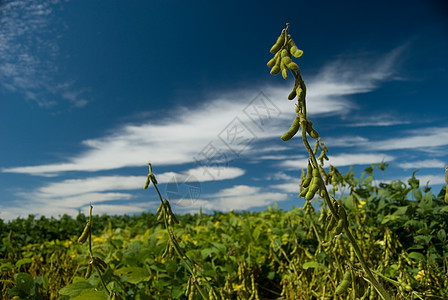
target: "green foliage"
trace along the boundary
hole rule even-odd
[[[328,211],[317,212],[314,207],[296,208],[290,211],[282,211],[273,206],[262,212],[216,213],[212,215],[178,216],[179,222],[174,231],[187,255],[197,262],[203,275],[213,282],[222,299],[249,299],[256,289],[260,299],[306,299],[335,295],[336,286],[342,282],[346,270],[343,266],[348,262],[354,275],[347,292],[360,298],[370,290],[366,282],[359,277],[362,273],[359,262],[342,242],[345,238],[342,234],[336,238],[326,231],[326,221],[319,221]],[[374,271],[388,291],[398,299],[408,299],[419,296],[423,299],[441,299],[448,296],[447,262],[448,248],[446,234],[448,211],[442,197],[434,195],[430,189],[423,187],[412,177],[407,184],[397,181],[375,185],[374,174],[367,169],[358,179],[351,170],[343,177],[354,185],[352,192],[340,199],[346,210],[351,227],[369,264],[377,267]],[[118,292],[129,299],[184,299],[189,276],[177,258],[170,259],[161,257],[169,239],[167,230],[160,225],[141,226],[142,216],[128,217],[132,226],[105,227],[100,233],[92,236],[93,249],[96,255],[104,259],[109,266],[103,276],[109,290]],[[64,241],[49,241],[37,244],[29,244],[14,249],[16,257],[0,259],[2,298],[8,299],[19,293],[21,298],[38,299],[80,299],[87,296],[91,299],[108,299],[99,278],[94,272],[89,279],[83,279],[89,254],[87,247],[76,243],[77,236]],[[207,282],[199,282],[208,293]],[[27,279],[18,284],[17,277]],[[323,238],[319,242],[316,232]],[[66,221],[57,225],[63,227]],[[156,219],[155,214],[148,219]]]

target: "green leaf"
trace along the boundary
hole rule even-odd
[[[412,252],[408,254],[409,258],[419,261],[423,261],[425,260],[425,256],[421,253],[417,252]]]
[[[393,215],[389,215],[385,216],[381,222],[381,224],[385,224],[389,222],[389,221],[393,221],[401,218],[399,217],[401,216]]]
[[[90,290],[83,290],[80,295],[71,299],[76,300],[83,300],[87,299],[92,300],[107,300],[109,299],[109,295],[103,290],[102,291]]]
[[[66,296],[75,297],[81,294],[83,291],[92,289],[93,287],[91,284],[84,279],[85,280],[80,280],[76,282],[66,286],[59,291],[60,294]]]
[[[11,262],[7,262],[0,265],[0,272],[6,271],[4,272],[6,272],[14,269],[15,267]]]
[[[34,295],[34,291],[35,287],[33,278],[30,274],[26,273],[19,273],[14,275],[14,279],[16,283],[16,286],[13,291],[18,293],[14,295],[17,295],[23,297],[27,297],[33,295]]]
[[[428,245],[429,243],[432,238],[431,236],[421,235],[416,235],[415,237],[414,235],[414,240],[416,244],[421,244]]]
[[[137,259],[138,254],[141,252],[141,243],[138,241],[134,241],[125,246],[125,247],[123,251],[123,257],[129,262],[127,263],[135,264]]]
[[[16,265],[17,268],[19,268],[24,264],[30,263],[33,261],[29,258],[25,258],[18,260],[15,265]]]
[[[48,290],[49,285],[48,278],[45,274],[44,276],[40,276],[35,278],[34,280],[35,284],[40,285],[42,285],[42,287],[44,290]]]
[[[213,253],[216,252],[212,249],[210,248],[206,248],[202,250],[201,251],[201,255],[202,259],[206,259],[208,257]]]
[[[408,207],[409,206],[401,206],[397,208],[397,210],[392,214],[395,215],[401,216],[406,214]]]
[[[412,176],[408,181],[409,185],[414,189],[418,189],[419,187],[419,180],[415,178],[415,173],[419,171],[420,170],[417,170],[413,172]]]
[[[141,282],[149,281],[151,278],[150,274],[145,269],[138,267],[124,267],[119,269],[115,271],[115,273],[122,276],[125,276],[125,281],[129,282],[133,284],[137,284]]]

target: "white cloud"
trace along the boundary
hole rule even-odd
[[[213,154],[220,154],[219,159],[213,162],[220,163],[234,159],[239,159],[241,154],[245,157],[265,160],[290,159],[278,164],[282,167],[293,168],[303,168],[307,166],[306,156],[262,155],[287,150],[286,146],[269,146],[270,138],[278,139],[289,127],[294,115],[295,101],[287,101],[290,87],[268,86],[261,87],[269,98],[253,98],[259,93],[253,89],[234,91],[206,101],[203,105],[190,108],[181,107],[173,110],[163,118],[153,118],[139,124],[126,124],[115,128],[113,132],[105,136],[83,141],[85,150],[63,161],[49,164],[3,168],[2,172],[18,173],[45,176],[56,176],[63,172],[72,171],[89,172],[115,170],[126,167],[143,166],[148,160],[155,166],[170,166],[195,163],[199,160],[207,161]],[[356,108],[345,96],[372,91],[380,81],[389,78],[393,72],[393,55],[391,54],[373,69],[366,71],[347,61],[334,63],[326,67],[317,75],[307,79],[307,96],[308,110],[315,116],[321,114],[343,115]],[[72,179],[51,183],[36,189],[34,195],[41,199],[40,203],[53,203],[59,198],[58,213],[65,212],[77,213],[76,208],[86,204],[92,200],[100,202],[132,199],[132,191],[140,189],[146,180],[145,176],[99,176],[86,178],[82,175],[82,179]],[[252,207],[262,206],[287,199],[287,192],[295,192],[294,183],[277,185],[276,188],[286,193],[265,192],[256,187],[239,185],[222,191],[207,200],[197,200],[194,205],[202,205],[210,210],[248,209]],[[196,168],[180,173],[169,172],[155,175],[160,183],[169,182],[174,176],[179,181],[203,181],[231,179],[244,175],[245,171],[239,168],[231,167],[219,168],[211,162],[206,169]],[[393,157],[383,154],[352,154],[331,157],[331,163],[335,165],[370,164],[376,162],[393,160]],[[232,144],[232,124],[236,124],[245,130],[245,138],[253,138],[255,142],[248,145],[243,149]],[[1,65],[3,76],[15,76],[17,84],[31,84],[31,77],[17,76],[20,70],[13,65]],[[71,82],[59,86],[58,90],[73,101],[81,99],[79,94],[70,91]],[[28,89],[29,97],[39,97],[33,89]],[[112,212],[118,206],[102,206]],[[360,138],[357,142],[367,142],[367,139]],[[10,81],[4,84],[15,86]],[[232,150],[242,152],[237,155]],[[209,173],[217,175],[212,178]]]
[[[57,41],[61,25],[56,19],[59,0],[44,0],[37,2],[14,0],[1,4],[0,33],[0,85],[11,92],[23,93],[25,99],[33,101],[42,107],[53,107],[62,99],[67,100],[73,107],[82,107],[87,104],[87,100],[83,97],[83,92],[78,89],[75,93],[75,83],[69,80],[63,84],[58,84],[61,77],[57,75],[59,71],[57,58],[61,55]]]
[[[255,207],[261,207],[272,204],[276,202],[283,201],[287,200],[287,195],[283,193],[265,192],[267,193],[260,193],[251,195],[247,195],[230,197],[224,197],[213,201],[213,208],[219,210],[225,211],[236,210],[246,210]]]
[[[341,136],[339,137],[335,137],[323,138],[322,140],[329,149],[331,150],[332,147],[353,147],[366,146],[370,140],[366,138],[359,136]]]
[[[421,128],[417,130],[413,130],[405,134],[409,136],[402,137],[392,138],[382,141],[374,142],[370,143],[370,145],[373,149],[382,150],[414,149],[426,150],[424,148],[430,148],[448,145],[448,127],[436,127],[432,128]]]
[[[425,160],[417,161],[400,163],[399,162],[398,167],[405,169],[414,169],[433,168],[439,168],[443,169],[444,168],[446,164],[442,161],[435,159],[429,159]]]
[[[102,176],[98,177],[91,177],[80,179],[70,179],[59,182],[51,183],[38,189],[36,192],[40,197],[47,197],[58,198],[71,196],[96,192],[124,190],[133,190],[142,188],[146,180],[146,176]]]
[[[105,214],[110,215],[119,215],[128,214],[141,213],[147,210],[147,208],[139,206],[132,205],[126,206],[128,205],[114,205],[104,204],[100,204],[98,205],[94,205],[93,211],[95,215],[101,215]],[[90,207],[88,206],[81,211],[86,215],[88,215],[90,211]]]
[[[102,204],[98,205],[98,203],[109,201],[125,201],[130,200],[134,197],[132,193],[138,190],[142,190],[146,180],[146,176],[127,176],[111,175],[109,176],[102,176],[90,177],[79,179],[68,179],[61,181],[48,183],[30,192],[16,194],[23,200],[11,202],[11,207],[6,209],[6,214],[13,216],[26,216],[31,213],[36,214],[51,215],[52,211],[60,213],[64,212],[73,216],[77,214],[78,210],[89,205],[91,202],[96,207],[101,207],[101,213],[114,214],[119,205]],[[232,179],[243,175],[245,171],[239,168],[231,167],[220,169],[209,167],[205,173],[203,168],[193,168],[181,173],[169,172],[162,173],[156,176],[158,183],[162,184],[170,182],[174,179],[178,182],[200,182]],[[122,213],[142,211],[133,202],[128,205],[125,205]],[[129,191],[125,194],[121,191]]]
[[[349,123],[344,125],[350,127],[385,127],[397,125],[409,124],[412,123],[408,120],[400,120],[398,116],[395,116],[388,113],[382,113],[382,114],[371,116],[360,116],[359,113],[356,117],[350,116]]]
[[[426,185],[427,182],[429,182],[429,185],[446,185],[444,173],[439,176],[435,175],[418,175],[417,173],[415,177],[420,180],[420,186],[422,186]]]
[[[296,181],[292,183],[288,183],[273,185],[269,186],[274,189],[280,190],[287,193],[294,193],[299,194],[300,190],[300,180],[293,180]]]
[[[287,194],[283,193],[267,192],[262,191],[260,187],[249,186],[245,185],[237,185],[230,188],[224,189],[212,195],[208,195],[209,200],[197,200],[191,203],[191,205],[186,207],[180,208],[184,212],[196,212],[201,208],[205,211],[209,212],[218,211],[222,211],[226,212],[232,210],[245,210],[256,207],[261,207],[272,204],[275,202],[283,201],[287,200]]]
[[[90,208],[90,203],[84,203],[83,206],[75,208],[68,206],[62,206],[55,204],[47,204],[45,205],[40,202],[36,202],[34,203],[29,203],[11,207],[4,207],[0,206],[0,219],[6,221],[18,218],[18,217],[25,218],[30,214],[37,215],[35,216],[58,217],[65,214],[75,218],[80,212],[88,216]],[[142,204],[129,203],[129,205],[119,204],[97,204],[92,202],[93,206],[93,214],[97,215],[108,214],[106,215],[127,214],[137,213],[149,210],[148,209],[152,203]]]
[[[233,127],[228,127],[232,120],[239,124],[239,129],[245,129],[245,138],[261,139],[278,138],[288,129],[293,118],[295,106],[294,101],[289,101],[285,98],[291,88],[266,86],[262,88],[269,99],[261,97],[252,102],[257,94],[253,89],[236,91],[213,99],[208,99],[203,105],[192,108],[182,108],[174,109],[163,119],[152,119],[144,123],[135,125],[125,125],[116,129],[110,135],[84,141],[83,145],[88,149],[62,162],[43,165],[3,168],[1,172],[8,172],[38,175],[53,175],[67,171],[89,171],[111,170],[126,167],[140,166],[149,159],[154,165],[175,165],[194,162],[202,156],[207,146],[211,145],[227,156],[235,155],[228,147]],[[308,80],[307,97],[308,109],[313,115],[326,114],[346,114],[354,108],[353,104],[343,97],[373,90],[380,80],[384,80],[391,76],[396,50],[375,64],[373,69],[366,70],[347,61],[336,62],[323,68],[321,72]],[[266,147],[254,147],[250,144],[243,150],[244,155],[252,156]],[[264,121],[261,127],[254,126],[254,121]],[[237,151],[242,150],[233,143],[230,147]],[[265,117],[260,120],[255,113]],[[65,93],[72,98],[74,93]],[[258,99],[265,99],[263,103]]]
[[[330,157],[330,160],[326,162],[326,165],[332,165],[336,167],[340,166],[363,165],[368,165],[376,163],[392,161],[396,158],[388,154],[376,153],[354,153],[352,154],[344,154],[334,155]],[[299,160],[291,160],[283,161],[280,166],[290,169],[299,169],[306,168],[308,163],[307,158]]]
[[[262,192],[260,187],[249,186],[245,185],[236,185],[231,188],[224,189],[217,193],[213,195],[214,200],[211,201],[213,204],[214,209],[225,211],[234,210],[244,210],[255,207],[259,207],[271,204],[278,201],[283,201],[287,199],[287,195],[283,193]]]
[[[244,185],[236,185],[231,188],[224,189],[219,192],[219,197],[227,197],[242,196],[254,194],[258,193],[260,189],[259,187],[256,187]]]

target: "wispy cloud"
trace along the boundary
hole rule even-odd
[[[259,187],[243,185],[236,185],[230,188],[224,189],[214,194],[207,196],[208,200],[203,199],[193,202],[191,206],[180,208],[184,212],[197,212],[200,208],[204,211],[210,212],[217,211],[244,210],[257,207],[261,207],[272,204],[276,202],[284,201],[288,199],[288,195],[284,193],[270,192],[266,192]]]
[[[416,178],[420,180],[420,186],[423,186],[427,184],[428,183],[431,185],[442,185],[446,184],[443,172],[440,176],[434,175],[416,175]]]
[[[387,154],[381,153],[345,153],[331,156],[328,164],[331,164],[337,167],[343,166],[360,165],[379,163],[383,161],[387,162],[391,161],[395,159],[395,157]],[[281,162],[279,166],[289,169],[297,169],[306,168],[308,164],[307,158],[300,160],[289,160]]]
[[[448,145],[448,127],[434,127],[432,128],[422,128],[410,131],[403,134],[403,137],[391,138],[383,141],[373,142],[369,144],[373,149],[382,150],[414,149],[426,150],[424,148],[431,148]]]
[[[205,101],[203,105],[192,108],[181,107],[173,109],[164,117],[152,118],[139,124],[126,124],[113,129],[111,134],[82,142],[85,150],[65,160],[51,164],[2,168],[2,172],[18,173],[45,176],[55,176],[68,171],[90,172],[118,170],[125,167],[143,166],[149,159],[154,166],[182,166],[186,164],[196,164],[195,168],[179,173],[168,172],[157,176],[160,183],[167,183],[175,177],[178,182],[196,180],[196,182],[231,179],[244,175],[245,170],[228,166],[221,168],[215,164],[207,165],[207,170],[215,175],[212,179],[197,162],[206,161],[212,155],[222,155],[218,162],[246,157],[253,157],[257,160],[272,160],[278,168],[295,169],[306,167],[307,163],[305,156],[274,155],[283,151],[289,146],[274,146],[264,147],[259,144],[271,145],[270,139],[277,139],[289,127],[294,114],[294,101],[287,101],[285,97],[289,92],[289,88],[269,85],[262,88],[266,96],[254,97],[259,93],[254,89],[236,91]],[[383,80],[387,80],[393,73],[394,53],[368,72],[346,61],[325,66],[320,73],[307,80],[309,110],[313,112],[313,116],[326,114],[343,115],[353,110],[356,106],[344,97],[351,95],[371,91]],[[33,191],[36,198],[41,199],[39,203],[60,203],[59,213],[66,211],[73,213],[92,199],[102,204],[104,211],[114,212],[118,207],[104,202],[119,200],[131,200],[134,191],[141,188],[146,179],[144,176],[88,176],[80,172],[81,179],[70,179],[47,184]],[[286,200],[288,193],[296,192],[295,184],[280,183],[274,188],[282,192],[274,192],[253,186],[239,185],[221,191],[207,198],[195,201],[194,206],[184,208],[191,210],[201,207],[211,210],[247,209]],[[383,161],[392,161],[394,157],[383,153],[355,154],[332,155],[331,164],[338,166],[375,163]],[[239,140],[235,133],[243,127],[246,135]],[[66,97],[79,99],[77,95],[67,92]],[[353,143],[368,141],[361,138]],[[243,143],[252,138],[254,143]],[[286,161],[278,162],[279,156]],[[8,72],[12,74],[15,68],[11,68]],[[30,204],[29,199],[25,199],[25,204]],[[142,208],[134,205],[136,210]]]
[[[382,114],[371,116],[350,116],[350,123],[345,124],[346,126],[351,127],[384,127],[408,124],[412,123],[408,120],[399,119],[399,117],[392,115],[388,113],[382,113]]]
[[[64,83],[60,83],[60,76],[56,77],[59,72],[58,61],[60,54],[58,38],[61,23],[55,17],[60,0],[47,0],[34,2],[15,0],[0,3],[1,14],[0,23],[0,86],[12,92],[23,93],[25,99],[32,101],[43,107],[53,107],[63,100],[75,107],[81,107],[87,104],[86,98],[80,90],[75,92],[75,83],[67,78]]]
[[[94,203],[96,208],[101,207],[101,212],[112,214],[120,207],[124,209],[120,212],[138,212],[142,210],[142,207],[135,203],[123,204],[119,205],[103,204],[98,205],[98,203],[114,201],[129,201],[135,198],[132,193],[139,190],[143,190],[143,186],[146,180],[146,176],[131,176],[111,175],[109,176],[97,176],[85,177],[81,179],[69,179],[48,183],[27,193],[21,192],[16,195],[21,199],[14,202],[15,205],[6,209],[16,217],[20,215],[26,215],[29,213],[50,215],[50,210],[45,210],[50,207],[59,214],[62,212],[72,215],[76,215],[78,210],[82,210],[91,203]],[[243,175],[245,171],[239,168],[233,167],[229,167],[222,169],[215,169],[211,167],[204,172],[204,169],[199,167],[187,170],[181,173],[169,172],[158,174],[156,177],[159,184],[163,184],[176,181],[180,184],[187,182],[201,182],[232,179]],[[111,211],[106,210],[111,207]],[[95,213],[100,213],[97,209]]]
[[[107,136],[84,141],[85,151],[66,161],[54,164],[5,168],[1,171],[39,175],[53,175],[67,171],[89,171],[110,170],[133,166],[138,166],[149,159],[156,165],[175,165],[194,162],[198,159],[205,147],[211,143],[226,155],[232,156],[232,151],[224,139],[231,131],[232,122],[239,122],[240,127],[251,134],[245,138],[264,139],[278,137],[288,128],[293,117],[294,101],[285,101],[285,94],[289,93],[289,88],[282,87],[264,86],[264,91],[268,97],[266,101],[271,111],[253,101],[257,92],[253,89],[238,91],[207,100],[203,105],[190,109],[185,107],[174,109],[163,119],[153,119],[141,124],[125,125],[114,130],[114,133]],[[354,104],[344,98],[345,96],[374,90],[379,81],[387,79],[393,72],[393,62],[398,50],[395,50],[368,72],[349,62],[337,62],[324,67],[319,74],[310,78],[308,86],[308,106],[313,115],[326,114],[346,114],[354,108]],[[248,144],[244,149],[245,153],[250,156],[261,150]],[[264,118],[261,126],[255,124]],[[255,117],[251,111],[255,111],[259,114]]]
[[[444,162],[440,160],[434,159],[424,159],[426,160],[421,160],[409,162],[400,163],[399,162],[398,167],[405,169],[415,169],[434,168],[439,168],[443,169],[445,166],[447,162]]]

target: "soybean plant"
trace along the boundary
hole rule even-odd
[[[163,199],[157,186],[158,183],[155,176],[152,171],[151,163],[148,163],[149,171],[146,182],[143,189],[147,189],[150,183],[152,183],[160,199],[161,203],[157,211],[158,216],[157,220],[162,221],[162,219],[168,232],[169,239],[165,249],[161,257],[168,257],[173,259],[176,253],[190,274],[187,285],[185,296],[187,296],[189,300],[193,298],[198,291],[202,298],[208,300],[215,300],[219,299],[215,290],[211,284],[208,295],[208,297],[201,287],[200,279],[209,283],[206,277],[200,275],[201,269],[197,263],[192,258],[188,257],[179,244],[179,239],[175,234],[173,228],[175,224],[179,223],[171,208],[169,201],[167,199]]]
[[[338,235],[344,232],[348,239],[351,245],[353,250],[361,264],[366,275],[365,279],[371,283],[383,299],[392,299],[385,289],[376,279],[369,268],[357,243],[350,230],[346,213],[344,207],[331,197],[325,185],[332,183],[337,189],[336,180],[341,175],[335,167],[330,165],[330,173],[324,169],[324,161],[329,159],[327,158],[328,149],[324,143],[320,140],[318,132],[313,127],[313,123],[307,118],[306,101],[306,86],[302,78],[299,66],[292,61],[292,57],[298,58],[303,55],[303,51],[299,49],[295,44],[289,33],[289,24],[288,22],[270,51],[274,56],[267,64],[271,69],[270,74],[275,75],[281,72],[284,79],[288,78],[290,72],[295,79],[294,86],[288,97],[289,101],[297,98],[297,102],[295,110],[296,115],[291,127],[281,138],[284,141],[288,141],[299,132],[301,126],[301,134],[303,143],[309,155],[307,171],[302,170],[302,175],[300,196],[305,197],[306,205],[310,206],[310,202],[318,193],[330,210],[327,230],[332,230],[335,224],[334,235]],[[351,272],[349,270],[345,272],[344,278],[335,291],[336,294],[341,294],[346,291],[351,281]],[[310,145],[308,136],[317,141],[313,150]],[[320,155],[316,158],[320,148]]]
[[[109,296],[109,299],[114,300],[119,300],[123,298],[115,291],[109,291],[104,280],[102,275],[108,267],[106,263],[103,259],[97,256],[94,256],[92,249],[92,240],[91,236],[92,230],[92,212],[94,206],[90,205],[90,211],[89,218],[84,229],[82,233],[78,239],[78,243],[82,244],[88,240],[89,252],[89,256],[90,260],[88,264],[85,276],[87,280],[91,275],[93,270],[96,270],[100,279],[102,285],[104,289]]]

